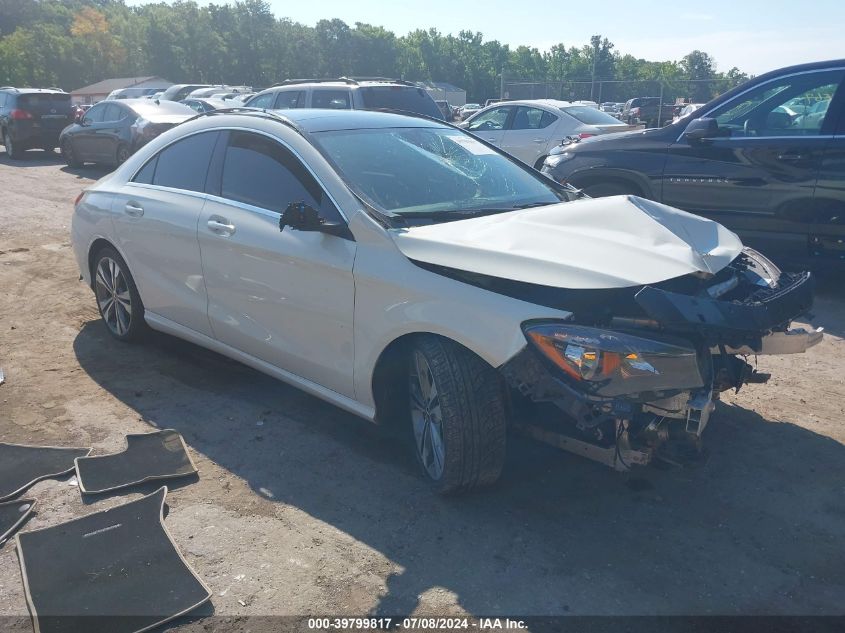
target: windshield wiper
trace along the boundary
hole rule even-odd
[[[559,203],[560,201],[556,202],[535,202],[518,205],[514,205],[511,209],[526,209],[530,208],[541,207]]]

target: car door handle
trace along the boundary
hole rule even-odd
[[[806,155],[798,153],[786,153],[778,154],[777,159],[788,162],[797,162],[806,160]]]
[[[235,226],[226,219],[221,217],[213,217],[207,221],[208,228],[214,233],[223,236],[230,236],[236,231]]]
[[[124,208],[124,212],[128,215],[134,217],[140,217],[144,215],[144,210],[142,206],[135,202],[127,202]]]
[[[495,143],[496,141],[496,139],[494,138],[486,138],[483,140],[485,140],[490,143]]]
[[[532,142],[540,144],[546,142],[546,139],[540,138],[536,138],[532,140]]]

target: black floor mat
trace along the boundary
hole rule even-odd
[[[26,520],[30,516],[33,511],[36,501],[32,499],[19,499],[13,501],[0,503],[0,544],[4,543]]]
[[[20,533],[15,537],[28,605],[38,633],[135,633],[147,630],[191,611],[208,600],[211,593],[183,559],[164,526],[163,511],[167,487],[138,500],[48,528]]]
[[[78,481],[80,489],[83,493],[102,493],[153,480],[181,477],[198,472],[187,452],[182,436],[174,430],[163,430],[146,434],[127,435],[127,450],[117,454],[79,458],[75,462]]]
[[[15,497],[40,480],[67,474],[74,469],[74,458],[86,456],[91,452],[91,448],[67,448],[34,446],[0,443],[0,502]]]

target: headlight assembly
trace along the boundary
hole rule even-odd
[[[525,336],[544,356],[563,372],[566,379],[583,391],[600,397],[609,397],[659,391],[695,389],[704,385],[699,366],[696,350],[683,346],[602,329],[558,323],[541,323],[524,325]]]

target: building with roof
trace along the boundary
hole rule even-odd
[[[417,82],[419,86],[424,88],[431,96],[434,100],[446,100],[451,106],[461,106],[466,104],[466,91],[452,84],[445,82],[427,81]]]
[[[71,91],[71,99],[73,104],[92,104],[104,99],[113,91],[130,88],[142,90],[146,89],[162,91],[174,83],[157,76],[140,77],[118,78],[106,79],[88,86]]]

